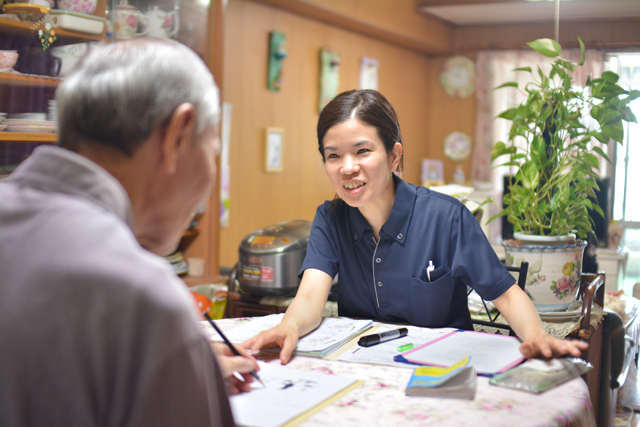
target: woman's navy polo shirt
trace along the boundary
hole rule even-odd
[[[396,191],[394,203],[390,216],[381,229],[379,243],[375,242],[372,229],[357,208],[350,207],[342,201],[335,203],[328,201],[319,207],[313,222],[306,257],[299,275],[309,268],[321,270],[333,277],[339,272],[338,303],[339,316],[375,319],[391,322],[403,322],[426,327],[449,327],[473,329],[467,303],[467,285],[486,300],[492,300],[503,294],[516,281],[502,265],[473,215],[464,205],[452,197],[410,184],[395,176]],[[430,272],[431,282],[426,277],[430,260],[436,269]]]

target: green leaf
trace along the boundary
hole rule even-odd
[[[588,133],[588,135],[593,137],[597,139],[599,142],[607,144],[608,143],[610,138],[609,138],[602,133],[597,131],[593,131]]]
[[[594,168],[599,170],[599,162],[597,156],[591,153],[587,152],[583,154],[583,160],[588,163],[588,164]]]
[[[624,131],[621,119],[616,123],[612,123],[606,124],[602,126],[602,133],[612,139],[618,142],[622,143],[624,136]]]
[[[604,73],[603,71],[602,77],[606,82],[615,83],[617,82],[619,78],[618,74],[612,71],[605,71]]]
[[[630,107],[626,106],[619,110],[622,116],[622,119],[628,122],[638,123],[637,122],[637,120],[634,114],[630,108]]]
[[[602,209],[599,205],[595,204],[593,204],[593,210],[594,210],[599,213],[599,215],[603,218],[605,217],[604,213]]]
[[[555,62],[561,65],[566,69],[570,70],[572,72],[574,71],[577,65],[577,64],[574,63],[570,61],[562,59],[559,59]]]
[[[579,41],[581,55],[579,60],[578,65],[581,66],[584,64],[585,58],[585,46],[580,37],[578,37],[578,41]]]
[[[512,108],[507,110],[506,110],[499,114],[498,117],[501,118],[509,120],[513,120],[515,118],[518,111],[518,109],[516,108]]]
[[[494,90],[495,90],[506,87],[513,87],[517,88],[519,87],[517,82],[507,82],[493,89]]]
[[[512,71],[526,71],[531,73],[532,71],[531,67],[527,67],[529,66],[525,67],[521,67],[513,69]]]
[[[561,45],[554,40],[546,38],[542,38],[544,39],[539,39],[532,42],[527,43],[532,49],[541,54],[547,57],[553,58],[559,56],[561,51]]]
[[[633,100],[639,98],[640,96],[640,91],[638,90],[631,90],[629,93],[629,100]]]
[[[591,149],[596,152],[602,157],[609,163],[612,164],[612,163],[607,155],[600,147],[596,146],[595,146]]]

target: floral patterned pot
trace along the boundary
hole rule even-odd
[[[524,260],[529,263],[525,289],[538,311],[543,312],[549,312],[566,311],[569,305],[575,300],[579,285],[581,272],[583,252],[587,243],[582,240],[575,240],[562,245],[543,245],[539,243],[533,244],[519,240],[509,240],[502,243],[505,249],[507,266],[519,266]]]

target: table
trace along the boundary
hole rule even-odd
[[[489,385],[487,377],[478,377],[478,386],[475,399],[470,401],[406,396],[404,392],[413,369],[318,359],[296,356],[287,366],[292,369],[320,372],[365,380],[364,385],[349,392],[303,422],[301,426],[407,426],[519,426],[596,426],[595,420],[587,386],[583,378],[577,378],[539,395]],[[248,318],[216,320],[223,330],[227,330],[252,319]],[[270,363],[280,363],[277,358],[263,353],[259,358]]]

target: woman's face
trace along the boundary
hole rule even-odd
[[[360,208],[374,204],[389,202],[393,203],[394,189],[391,174],[397,169],[402,151],[401,143],[396,143],[391,153],[387,153],[386,149],[375,128],[356,119],[351,119],[334,126],[327,131],[323,140],[323,146],[326,172],[337,195],[350,206]]]

